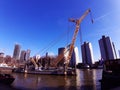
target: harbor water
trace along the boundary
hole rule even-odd
[[[77,76],[64,76],[48,75],[39,75],[27,74],[17,73],[13,73],[11,74],[15,77],[15,81],[11,84],[13,85],[7,86],[9,85],[0,85],[0,90],[101,90],[101,83],[99,81],[102,77],[102,69],[77,69]]]

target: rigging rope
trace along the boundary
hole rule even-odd
[[[82,40],[82,36],[81,25],[80,27],[79,33],[80,37],[80,44],[81,46],[83,41]]]
[[[41,53],[42,56],[46,51],[47,53],[48,48],[49,49],[58,43],[61,39],[65,37],[67,33],[68,35],[69,31],[69,29],[66,33],[66,31],[63,33],[57,38],[54,39],[56,40],[51,41],[48,45],[38,52],[36,55],[40,53]]]

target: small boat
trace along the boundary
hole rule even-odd
[[[0,73],[0,83],[3,84],[9,85],[12,84],[15,79],[12,75],[8,74],[6,74]]]

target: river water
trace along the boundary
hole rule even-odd
[[[12,84],[11,86],[4,85],[0,85],[0,90],[101,90],[101,83],[99,81],[102,77],[102,69],[77,69],[77,76],[63,76],[47,75],[39,75],[27,74],[17,73],[13,73],[11,74],[15,77],[15,81]]]

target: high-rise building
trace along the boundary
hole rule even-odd
[[[20,49],[20,45],[19,44],[15,44],[13,55],[13,58],[17,60],[19,59]]]
[[[27,49],[26,53],[25,60],[29,60],[30,59],[30,55],[31,51],[30,49]]]
[[[82,60],[83,64],[85,64],[92,65],[94,60],[93,55],[93,51],[91,43],[87,42],[83,42],[85,43],[81,45],[82,56]]]
[[[101,54],[101,58],[104,60],[116,59],[117,57],[115,47],[113,42],[112,42],[110,37],[108,37],[102,36],[102,37],[99,41],[99,45]]]
[[[75,66],[79,61],[79,57],[78,48],[76,46],[73,50],[72,57],[71,55],[70,65],[71,67],[75,67]],[[61,55],[63,56],[63,60],[61,62],[61,66],[63,62],[64,64],[64,62],[67,58],[68,57],[69,49],[70,45],[69,44],[66,48],[62,47],[58,49],[58,55],[62,54]]]
[[[4,60],[4,53],[2,52],[0,52],[0,62],[1,64]]]
[[[25,61],[26,53],[26,51],[24,50],[22,50],[20,55],[20,59],[21,61]]]
[[[74,48],[76,60],[76,65],[80,62],[79,53],[78,47],[76,47]]]
[[[65,48],[63,47],[59,48],[58,49],[58,55],[61,55],[62,59],[59,63],[59,66],[63,66],[65,59]]]
[[[118,50],[119,54],[119,59],[120,57],[120,50]]]
[[[64,55],[65,48],[63,47],[59,48],[58,49],[58,55],[60,55],[60,54]]]
[[[2,52],[0,52],[0,57],[4,57],[4,53]]]
[[[71,55],[70,65],[71,67],[75,67],[75,65],[77,65],[79,61],[79,58],[78,47],[75,47],[73,50],[72,57]]]

